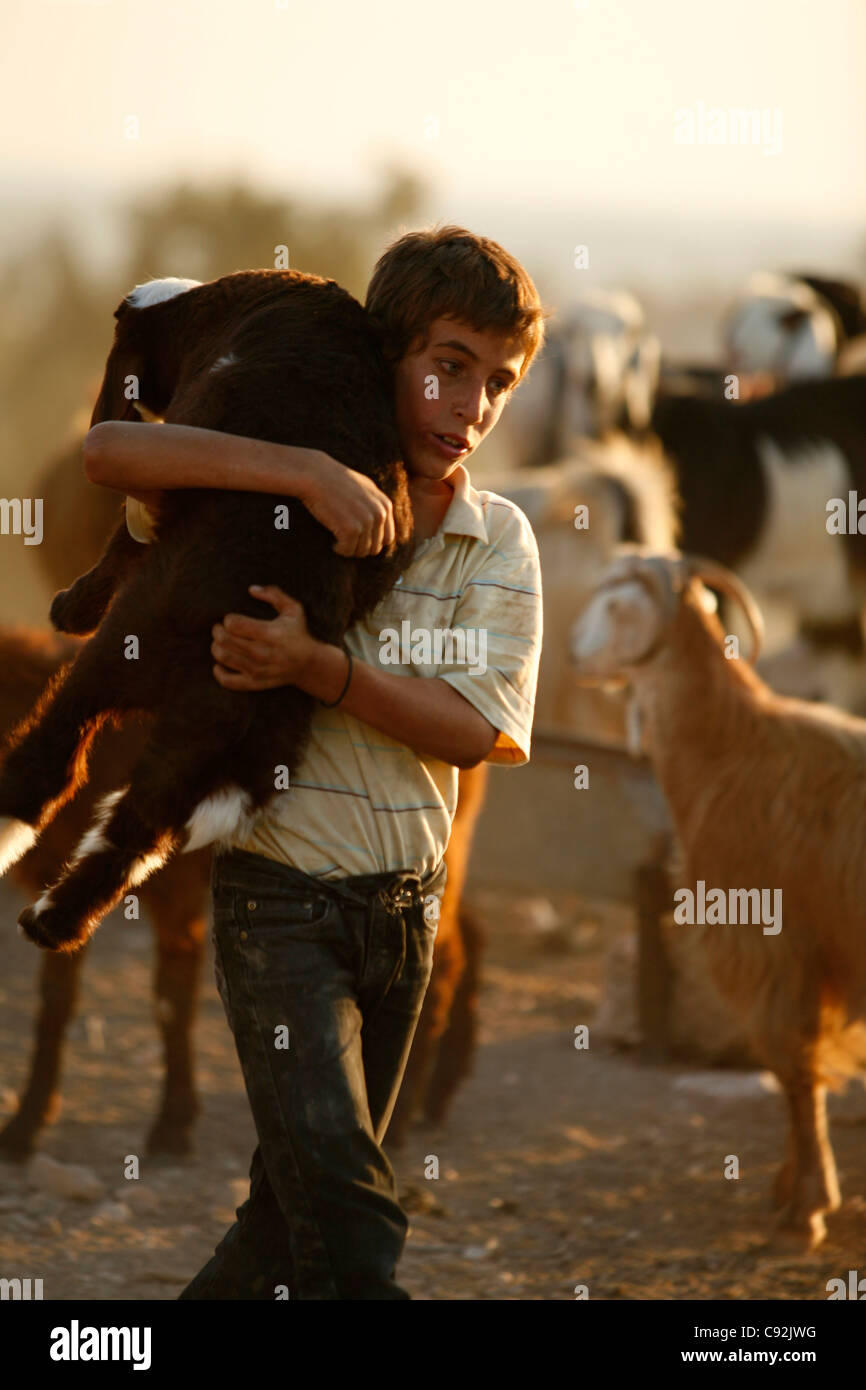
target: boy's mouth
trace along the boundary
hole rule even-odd
[[[444,434],[431,433],[430,437],[438,448],[439,452],[450,459],[457,458],[470,451],[470,443],[465,437],[450,433]]]

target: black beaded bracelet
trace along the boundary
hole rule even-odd
[[[334,708],[339,705],[345,696],[348,690],[352,675],[353,667],[353,660],[351,652],[343,648],[348,660],[348,668],[345,683],[340,694],[335,701],[330,702],[319,701],[326,708]]]

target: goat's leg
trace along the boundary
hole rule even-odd
[[[88,752],[95,735],[109,717],[106,707],[110,700],[112,709],[143,707],[149,694],[137,671],[123,669],[139,663],[120,663],[113,689],[107,691],[104,671],[100,671],[99,656],[88,643],[70,663],[65,663],[52,675],[32,709],[5,737],[3,765],[0,769],[0,875],[32,848],[39,834],[86,781]]]
[[[478,1002],[481,984],[481,968],[485,934],[474,914],[461,909],[458,916],[458,923],[463,943],[465,965],[453,999],[446,1030],[440,1042],[425,1101],[425,1117],[431,1122],[438,1123],[444,1120],[452,1099],[461,1082],[472,1070],[476,1049],[478,1026]]]
[[[251,795],[237,786],[232,794],[210,795],[225,777],[220,768],[219,751],[236,743],[249,721],[250,709],[238,703],[235,692],[227,692],[215,684],[216,696],[207,688],[199,699],[194,737],[189,709],[168,707],[161,712],[128,786],[103,797],[93,824],[79,844],[60,879],[18,917],[24,933],[37,944],[49,949],[75,951],[88,939],[103,918],[130,888],[137,886],[165,864],[175,850],[196,848],[216,837],[214,826],[224,826],[230,831],[254,809]]]
[[[791,1118],[791,1135],[794,1157],[782,1171],[787,1176],[789,1166],[792,1173],[790,1199],[780,1214],[779,1228],[780,1234],[804,1238],[809,1248],[815,1248],[826,1236],[824,1213],[836,1210],[841,1201],[835,1162],[828,1134],[826,1107],[826,1086],[819,1084],[812,1072],[805,1070],[786,1084],[786,1094]]]
[[[775,1209],[781,1211],[788,1207],[793,1199],[796,1175],[797,1157],[794,1136],[793,1125],[789,1126],[787,1157],[774,1178],[772,1190],[772,1204]]]
[[[117,589],[128,577],[131,571],[146,553],[146,547],[131,536],[126,525],[125,518],[111,536],[104,552],[96,564],[69,587],[56,593],[51,604],[48,617],[58,631],[85,636],[95,631],[102,619]]]
[[[157,892],[156,882],[148,895],[148,906],[153,918],[157,939],[157,963],[155,977],[155,1014],[164,1049],[164,1086],[160,1110],[147,1136],[147,1153],[181,1155],[193,1152],[193,1130],[200,1106],[195,1092],[192,1032],[198,998],[207,926],[205,912],[206,889],[197,854],[190,858],[178,855],[160,876],[158,898],[151,902],[151,894]]]
[[[40,978],[41,1005],[36,1027],[35,1044],[29,1077],[19,1101],[18,1109],[0,1132],[0,1153],[10,1159],[23,1160],[31,1156],[41,1127],[55,1118],[59,1105],[59,1081],[65,1033],[76,1007],[80,972],[84,956],[82,952],[76,955],[47,955],[43,960]]]
[[[442,919],[447,925],[450,948],[449,970],[439,986],[439,1016],[435,1029],[436,1046],[432,1066],[423,1077],[424,1117],[437,1124],[442,1119],[460,1081],[471,1070],[477,1027],[477,1001],[481,983],[481,955],[484,936],[474,917],[461,906],[475,830],[487,790],[488,766],[481,764],[460,773],[454,826],[445,857],[448,864],[448,880],[442,900]]]
[[[464,966],[462,942],[456,928],[456,919],[446,914],[443,898],[443,909],[436,938],[432,971],[400,1090],[387,1133],[387,1143],[398,1148],[405,1140],[407,1129],[418,1107],[423,1103],[439,1040],[446,1028],[455,990]]]

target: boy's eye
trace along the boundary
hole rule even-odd
[[[437,359],[437,365],[445,368],[448,376],[456,376],[463,368],[464,363],[448,359]],[[492,379],[488,386],[488,396],[494,398],[509,390],[509,383],[505,382],[500,379]]]

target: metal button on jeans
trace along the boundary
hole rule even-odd
[[[256,909],[257,905],[256,901],[252,900],[247,902],[247,908],[251,911]]]

